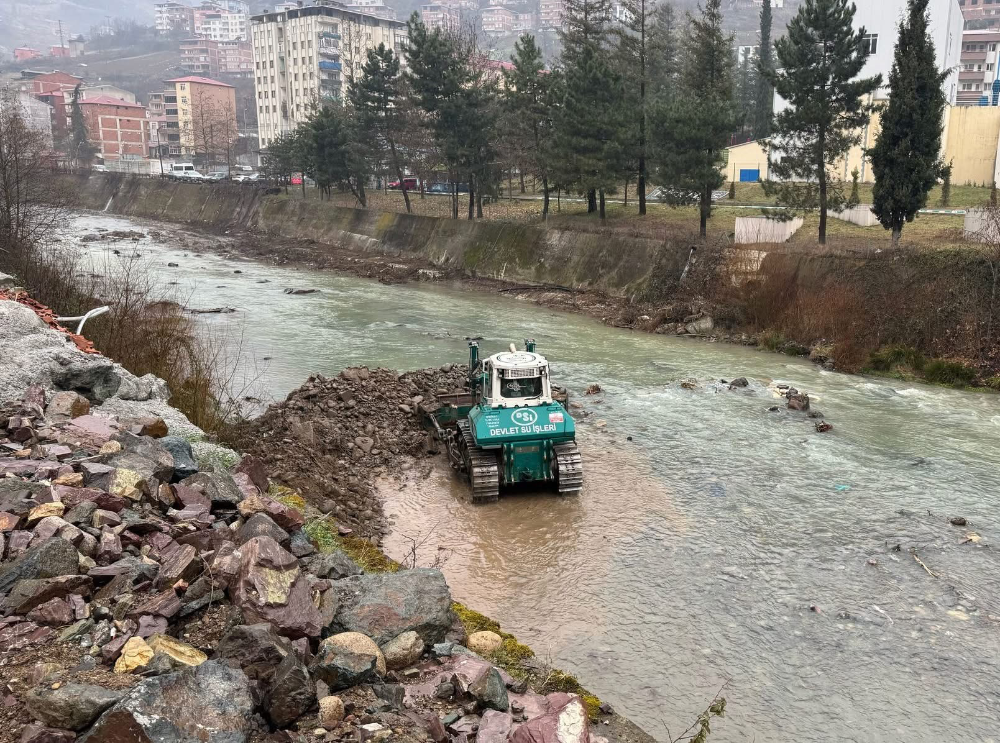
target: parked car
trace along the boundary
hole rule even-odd
[[[427,189],[427,193],[436,194],[451,194],[453,191],[453,186],[457,186],[457,193],[468,193],[469,190],[468,183],[460,183],[454,184],[449,182],[433,183]]]
[[[101,164],[96,164],[91,167],[92,172],[109,172],[106,166]]]
[[[402,183],[405,190],[409,191],[418,190],[418,179],[415,177],[404,177]],[[396,180],[397,181],[390,182],[388,186],[389,189],[398,190],[401,188],[400,181]]]
[[[260,178],[259,174],[255,173],[243,173],[232,176],[232,180],[239,183],[246,182],[255,182]]]
[[[227,174],[223,172],[214,172],[209,174],[205,177],[209,180],[215,181],[219,181],[227,179]]]
[[[183,171],[174,174],[174,177],[180,180],[201,181],[211,180],[206,176],[197,171]]]

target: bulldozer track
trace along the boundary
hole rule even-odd
[[[558,490],[560,494],[578,493],[582,489],[583,477],[582,457],[575,441],[552,446],[556,456]]]
[[[476,445],[468,420],[463,420],[458,423],[465,467],[469,480],[473,503],[488,503],[497,501],[499,494],[499,469],[497,457],[495,452],[487,451]]]

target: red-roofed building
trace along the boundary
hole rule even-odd
[[[80,101],[89,139],[104,160],[129,159],[147,158],[150,138],[149,125],[145,107],[105,95]]]
[[[167,139],[172,142],[179,141],[181,155],[204,157],[207,162],[227,161],[237,140],[235,87],[209,78],[197,76],[187,76],[166,81],[168,85],[172,85],[176,96],[176,122],[172,117],[171,110],[167,109]],[[179,139],[173,140],[171,129],[175,129]]]
[[[41,57],[42,55],[41,51],[33,48],[25,47],[14,48],[13,55],[16,62],[20,62]]]

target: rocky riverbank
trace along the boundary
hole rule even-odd
[[[455,604],[442,574],[437,569],[401,569],[354,532],[378,534],[378,513],[360,506],[369,475],[422,444],[409,421],[416,398],[458,381],[459,369],[396,376],[384,370],[349,370],[335,380],[311,379],[283,409],[269,411],[262,424],[277,436],[311,400],[322,401],[337,422],[335,431],[303,425],[311,441],[269,440],[269,451],[293,452],[278,461],[281,480],[290,482],[311,442],[318,458],[339,457],[354,473],[325,483],[326,514],[290,488],[274,482],[261,459],[205,443],[195,428],[169,407],[158,379],[137,379],[101,356],[84,353],[24,303],[0,300],[0,342],[0,665],[0,742],[227,741],[433,741],[437,743],[576,743],[649,740],[646,735],[586,694],[574,679],[535,661],[532,652],[483,616]],[[393,405],[401,423],[368,409],[373,393]]]

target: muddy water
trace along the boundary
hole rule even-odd
[[[587,481],[579,498],[532,492],[505,497],[496,505],[472,508],[460,483],[440,466],[410,471],[404,486],[383,488],[397,525],[388,549],[402,558],[416,541],[419,563],[441,563],[457,598],[485,611],[660,738],[680,733],[725,683],[728,717],[713,727],[712,741],[1000,741],[1000,560],[991,546],[1000,540],[1000,398],[826,372],[804,361],[716,344],[626,332],[504,298],[440,287],[396,286],[194,255],[199,241],[166,225],[162,241],[141,240],[139,249],[193,306],[233,305],[237,314],[204,318],[215,327],[241,327],[258,357],[271,356],[262,378],[273,395],[280,398],[313,371],[330,374],[353,363],[409,368],[465,360],[465,335],[484,335],[487,350],[532,335],[553,362],[554,373],[586,406],[580,427]],[[835,430],[822,436],[801,416],[771,411],[775,382],[806,389]],[[133,226],[105,216],[80,216],[67,227],[70,234]],[[758,380],[746,391],[732,392],[713,381],[742,375]],[[589,398],[578,395],[591,381],[600,383],[605,393]],[[310,296],[285,296],[284,287],[321,288]],[[953,514],[969,519],[967,529],[948,525]],[[695,390],[680,387],[687,378],[699,381]]]

